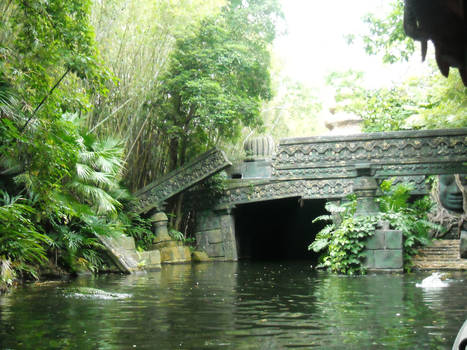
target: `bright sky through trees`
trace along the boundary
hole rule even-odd
[[[388,10],[387,1],[381,0],[358,0],[354,1],[342,0],[329,0],[325,1],[309,0],[283,0],[281,1],[287,24],[287,33],[276,40],[275,52],[283,62],[285,73],[307,85],[317,87],[322,87],[324,83],[324,77],[332,71],[344,71],[350,69],[365,72],[368,87],[380,87],[388,84],[395,79],[400,79],[409,72],[413,72],[414,67],[404,64],[389,65],[381,63],[381,57],[366,55],[362,43],[358,40],[352,45],[347,44],[345,36],[351,34],[357,36],[365,32],[367,27],[362,18],[367,12],[372,12],[378,15],[384,15]],[[415,69],[424,69],[418,57],[416,57]]]

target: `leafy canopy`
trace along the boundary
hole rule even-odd
[[[206,18],[200,25],[194,28],[192,33],[177,40],[175,49],[171,56],[168,72],[162,78],[162,91],[156,103],[166,117],[160,125],[172,139],[182,138],[180,157],[183,161],[188,144],[195,150],[214,144],[222,140],[235,140],[241,125],[254,126],[261,124],[260,113],[261,101],[270,99],[271,95],[269,67],[270,60],[269,47],[275,36],[275,23],[280,14],[276,2],[271,0],[260,1],[231,1],[220,14]]]
[[[378,17],[372,13],[366,14],[363,20],[368,26],[368,33],[362,36],[365,50],[369,55],[378,55],[383,54],[382,58],[384,63],[394,63],[401,60],[407,62],[415,50],[414,41],[405,34],[403,26],[404,0],[396,0],[388,3],[389,13],[384,17]],[[349,36],[349,41],[353,40],[353,36]]]
[[[361,73],[351,72],[333,73],[329,78],[328,83],[336,88],[338,108],[362,117],[365,131],[384,131],[406,129],[458,128],[467,126],[467,89],[463,84],[458,74],[451,74],[448,79],[443,78],[435,66],[432,56],[429,61],[428,74],[421,76],[412,76],[405,81],[387,88],[369,89],[364,88],[361,79]],[[413,40],[405,35],[403,27],[404,1],[400,0],[393,0],[386,5],[390,9],[386,15],[379,17],[369,13],[363,20],[368,24],[368,33],[361,36],[367,54],[374,55],[381,55],[384,63],[394,63],[400,61],[408,61],[413,55],[415,49]],[[349,42],[356,40],[355,35],[349,35]]]

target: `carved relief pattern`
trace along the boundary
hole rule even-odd
[[[412,132],[412,137],[398,137],[390,138],[384,137],[380,134],[375,134],[375,139],[351,140],[335,141],[281,144],[273,163],[273,176],[280,177],[287,177],[306,176],[311,178],[320,177],[336,177],[349,176],[351,172],[338,167],[348,167],[359,162],[370,162],[374,165],[395,164],[406,164],[440,162],[461,162],[467,160],[467,135],[446,135],[426,137],[413,137],[418,132]]]
[[[457,162],[443,162],[435,163],[415,164],[382,165],[377,171],[376,169],[375,176],[379,177],[388,176],[393,176],[401,174],[411,174],[418,175],[427,174],[425,175],[440,174],[463,173],[466,171],[466,167],[459,161]]]
[[[233,182],[223,196],[207,206],[211,207],[291,197],[301,197],[306,199],[341,198],[352,192],[353,179],[357,176],[355,163],[370,163],[374,176],[379,179],[397,176],[400,181],[413,183],[417,193],[426,193],[423,174],[462,173],[467,172],[467,129],[458,130],[418,131],[361,135],[340,138],[336,137],[321,137],[306,139],[289,139],[280,144],[273,162],[273,174],[269,181],[261,182]],[[147,187],[138,194],[137,208],[147,210],[173,195],[182,191],[230,164],[221,151],[210,152],[195,162],[184,167],[168,175],[162,180]],[[206,201],[200,193],[200,200],[195,203]]]
[[[231,164],[227,159],[224,153],[218,150],[214,150],[206,153],[194,161],[179,169],[166,175],[163,179],[147,186],[136,194],[137,198],[134,205],[134,211],[145,211],[154,207],[159,203],[205,179],[208,176],[220,171]]]
[[[315,168],[303,167],[305,168],[283,169],[275,169],[273,176],[280,178],[295,179],[303,178],[304,179],[334,178],[346,178],[355,176],[355,170],[349,167],[348,168],[342,167],[313,167]]]
[[[338,198],[344,197],[352,192],[352,179],[337,179],[335,180],[308,180],[280,181],[252,186],[248,186],[233,188],[229,189],[217,204],[234,204],[252,202],[262,200],[268,200],[295,197],[301,197],[307,199]]]

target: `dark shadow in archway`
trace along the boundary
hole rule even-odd
[[[326,225],[322,222],[312,224],[314,218],[327,213],[324,207],[326,200],[310,200],[300,201],[297,197],[278,200],[252,203],[238,206],[235,211],[235,226],[239,259],[278,261],[289,260],[309,260],[313,262],[317,261],[317,255],[308,249],[308,245],[313,241],[317,233]]]

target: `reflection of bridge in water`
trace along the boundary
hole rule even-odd
[[[226,168],[230,178],[227,182],[227,188],[222,195],[214,199],[208,199],[201,193],[190,192],[193,201],[205,208],[197,217],[197,245],[207,252],[210,257],[217,260],[236,260],[246,251],[240,246],[249,240],[244,238],[249,227],[260,231],[262,224],[268,230],[283,230],[270,238],[283,243],[293,240],[288,229],[301,230],[290,225],[291,221],[303,220],[302,236],[308,235],[305,242],[298,243],[304,250],[313,237],[307,230],[313,229],[310,225],[311,218],[322,214],[325,201],[337,201],[354,192],[358,199],[358,214],[363,215],[378,211],[374,201],[378,188],[378,183],[387,178],[396,177],[397,181],[410,182],[414,187],[414,194],[426,194],[425,175],[467,173],[467,129],[448,130],[410,131],[283,139],[277,147],[272,146],[267,139],[253,141],[248,158],[240,164],[231,165],[221,151],[212,151],[137,193],[139,201],[136,206],[137,211],[146,211],[161,206],[162,202],[177,193],[183,192],[206,177]],[[254,221],[263,220],[260,224]]]

